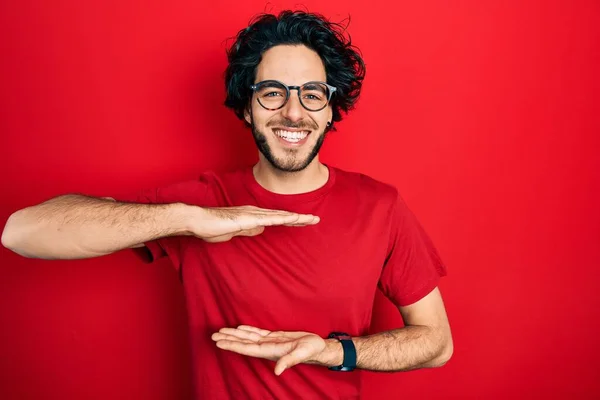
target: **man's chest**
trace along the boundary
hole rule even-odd
[[[262,234],[252,237],[235,237],[230,241],[219,243],[208,243],[195,238],[189,241],[183,253],[182,272],[188,298],[204,310],[208,311],[216,322],[223,316],[227,323],[256,323],[268,329],[267,323],[272,323],[276,329],[302,330],[309,321],[312,326],[347,326],[350,320],[357,329],[368,324],[374,296],[389,247],[389,214],[387,208],[378,206],[379,202],[356,193],[336,192],[315,201],[301,203],[277,204],[263,203],[241,192],[234,192],[210,191],[206,206],[227,207],[241,205],[253,205],[263,208],[281,209],[320,216],[320,222],[316,225],[301,227],[274,226],[266,228]]]
[[[225,314],[233,312],[236,320],[245,320],[244,315],[254,320],[260,312],[263,321],[278,320],[278,329],[300,329],[310,318],[335,320],[334,314],[343,319],[345,314],[369,314],[380,274],[386,255],[387,241],[377,227],[364,221],[349,221],[345,223],[323,220],[319,225],[303,227],[269,227],[260,235],[253,237],[238,237],[224,243],[208,243],[198,240],[191,241],[186,248],[183,272],[184,280],[193,276],[195,291],[210,297],[223,306]],[[282,318],[291,324],[282,328]]]

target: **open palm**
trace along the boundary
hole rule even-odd
[[[280,375],[286,369],[300,363],[316,362],[317,357],[326,347],[324,339],[312,333],[306,332],[288,332],[278,331],[274,332],[250,326],[242,325],[235,328],[223,328],[211,336],[216,343],[217,347],[244,355],[276,361],[275,374]]]

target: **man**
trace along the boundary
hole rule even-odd
[[[364,62],[343,35],[340,27],[317,15],[301,12],[284,12],[279,15],[263,15],[239,33],[228,53],[229,63],[226,73],[227,105],[250,127],[260,153],[256,166],[221,173],[205,172],[199,179],[144,191],[128,199],[95,198],[68,194],[16,212],[8,219],[1,243],[23,256],[50,259],[71,259],[101,256],[131,247],[155,260],[166,255],[180,274],[188,308],[197,398],[224,399],[347,399],[359,396],[360,376],[351,370],[398,371],[442,366],[452,355],[452,337],[437,282],[447,272],[427,235],[394,188],[361,174],[347,172],[320,162],[318,152],[328,132],[357,101],[364,76]],[[399,308],[406,327],[367,336],[377,287]]]

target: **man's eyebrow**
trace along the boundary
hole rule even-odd
[[[280,84],[276,82],[272,81],[267,81],[269,82],[262,83],[261,86],[264,87],[280,87]]]
[[[324,89],[323,86],[317,83],[308,83],[303,86],[303,88],[306,90],[322,90]]]

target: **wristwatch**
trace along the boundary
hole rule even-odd
[[[356,353],[356,349],[351,337],[351,336],[346,333],[340,332],[333,332],[329,334],[328,338],[336,339],[340,341],[342,345],[344,354],[342,364],[338,366],[327,367],[333,371],[341,371],[346,372],[353,371],[356,367],[357,358]]]

